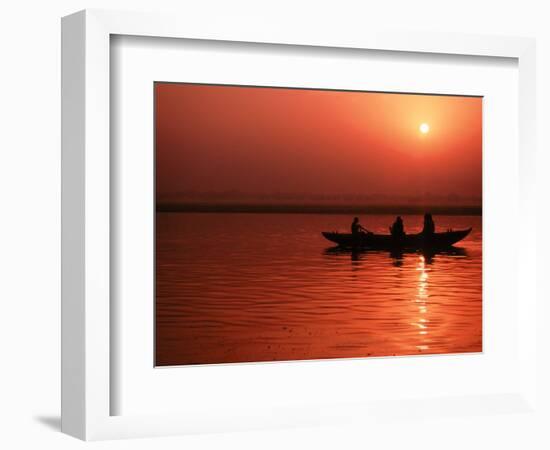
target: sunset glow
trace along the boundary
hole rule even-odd
[[[157,200],[161,203],[200,203],[241,202],[269,204],[285,202],[345,204],[357,201],[368,203],[375,200],[386,204],[481,205],[482,98],[473,97],[400,94],[364,92],[164,83],[157,83],[155,87],[156,123]]]

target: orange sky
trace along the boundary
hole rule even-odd
[[[358,196],[368,196],[388,204],[410,201],[444,204],[481,204],[482,174],[482,99],[478,97],[392,94],[360,92],[264,88],[209,85],[156,83],[156,148],[157,202],[213,201],[277,202],[282,198],[305,203],[324,201],[337,204],[348,203]],[[423,123],[429,124],[430,132],[423,135],[418,128]]]

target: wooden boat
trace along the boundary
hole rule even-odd
[[[462,230],[442,232],[426,235],[422,233],[412,234],[407,234],[402,237],[398,238],[388,234],[386,235],[370,233],[361,233],[355,236],[350,233],[328,232],[322,232],[322,235],[328,240],[337,244],[342,247],[353,248],[376,249],[386,250],[401,249],[410,249],[414,250],[429,249],[440,249],[449,247],[463,239],[470,233],[472,228]]]

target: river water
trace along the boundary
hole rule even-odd
[[[321,231],[347,231],[352,218],[348,215],[298,214],[156,213],[156,365],[175,365],[411,355],[445,353],[480,352],[482,348],[482,239],[481,216],[434,216],[437,231],[474,227],[472,233],[447,254],[426,255],[415,253],[392,255],[388,252],[341,252],[322,237]],[[361,217],[362,224],[372,231],[385,233],[395,217],[384,215],[366,215]],[[422,216],[403,216],[406,232],[421,230]]]

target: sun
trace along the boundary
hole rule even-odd
[[[429,124],[425,123],[422,123],[419,127],[419,129],[422,134],[426,134],[430,131],[430,127]]]

